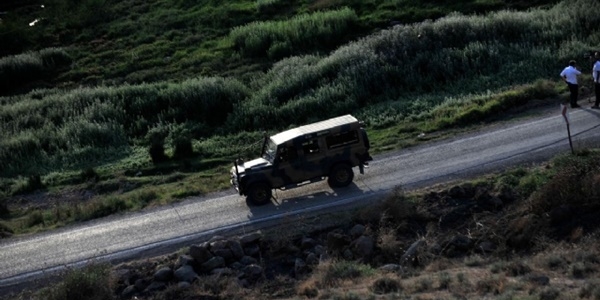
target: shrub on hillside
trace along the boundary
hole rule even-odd
[[[64,49],[56,48],[49,48],[34,52],[29,52],[17,55],[9,56],[0,58],[0,91],[0,95],[14,90],[19,87],[37,80],[48,79],[58,71],[70,65],[72,59]]]
[[[156,164],[166,161],[168,158],[165,153],[165,147],[164,149],[165,140],[168,135],[168,128],[160,123],[159,125],[150,129],[146,135],[146,140],[149,145],[149,154],[153,163]]]
[[[62,281],[58,284],[51,287],[41,292],[42,298],[50,300],[78,300],[82,299],[95,300],[103,300],[114,299],[112,292],[113,288],[110,274],[111,268],[110,264],[93,263],[81,268],[69,268],[64,271],[62,275]]]
[[[272,59],[279,59],[291,54],[299,54],[310,50],[329,49],[343,41],[345,36],[349,34],[358,20],[356,13],[347,7],[342,9],[301,15],[285,21],[256,22],[234,28],[229,35],[234,44],[234,48],[247,56],[254,57],[259,57],[267,55]]]
[[[567,155],[559,157],[555,161],[555,173],[550,180],[529,198],[531,212],[541,215],[548,213],[553,209],[557,208],[563,205],[586,207],[586,209],[599,208],[598,199],[600,199],[600,154],[596,152],[585,152],[578,155]]]
[[[169,134],[168,139],[174,150],[173,154],[174,158],[179,159],[192,157],[194,154],[192,146],[192,135],[191,130],[187,128],[185,124],[179,124],[170,126]]]

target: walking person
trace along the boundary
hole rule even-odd
[[[595,102],[593,106],[590,108],[596,109],[600,109],[600,56],[600,52],[595,52],[595,60],[596,60],[593,66],[593,69],[592,74],[594,82],[595,98]]]
[[[576,69],[576,60],[570,60],[569,65],[559,74],[562,78],[567,84],[569,88],[570,94],[570,104],[571,108],[576,108],[581,107],[577,104],[578,94],[578,84],[577,77],[582,73]]]

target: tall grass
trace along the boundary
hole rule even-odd
[[[195,139],[217,133],[237,104],[247,97],[247,88],[236,80],[220,78],[201,78],[188,80],[179,84],[145,84],[134,86],[82,88],[67,92],[63,94],[51,92],[45,94],[37,92],[7,100],[7,105],[0,108],[0,169],[3,175],[10,174],[23,174],[24,167],[34,161],[41,161],[52,156],[66,156],[90,149],[117,149],[141,142],[150,128],[164,122],[178,124],[192,124],[189,129]]]
[[[47,79],[59,70],[69,66],[72,60],[70,56],[64,49],[58,48],[48,48],[38,51],[32,51],[17,55],[8,56],[0,58],[0,95],[15,90],[15,88],[41,79]]]
[[[354,11],[348,8],[300,15],[286,21],[255,22],[242,26],[235,27],[228,36],[233,42],[235,48],[245,55],[250,57],[267,56],[273,59],[277,59],[294,54],[304,53],[310,51],[329,49],[343,40],[345,36],[351,33],[358,20],[357,16]]]
[[[590,25],[600,23],[600,17],[591,12],[600,9],[600,3],[592,0],[579,0],[560,3],[549,10],[535,9],[525,12],[499,11],[485,16],[453,14],[438,20],[397,26],[349,44],[324,57],[306,56],[283,59],[267,72],[249,101],[244,102],[235,119],[240,128],[260,128],[269,120],[269,125],[300,124],[310,120],[316,111],[320,112],[319,117],[323,118],[349,112],[381,102],[393,100],[408,102],[425,95],[463,95],[528,83],[540,78],[556,78],[559,71],[567,64],[568,60],[580,58],[588,50],[600,47],[600,29]],[[445,97],[431,97],[433,102],[423,103],[419,110],[429,110]],[[583,72],[590,72],[590,65],[582,63]]]

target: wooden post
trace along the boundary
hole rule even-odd
[[[574,152],[571,135],[570,132],[570,127],[568,113],[568,109],[566,105],[561,104],[561,113],[563,116],[566,123],[568,136],[570,146],[572,154],[574,154]]]

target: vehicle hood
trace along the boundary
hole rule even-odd
[[[245,172],[246,170],[253,169],[259,169],[264,167],[268,167],[272,164],[270,162],[263,158],[258,158],[253,160],[252,160],[239,165],[238,166],[238,172],[241,173]]]

